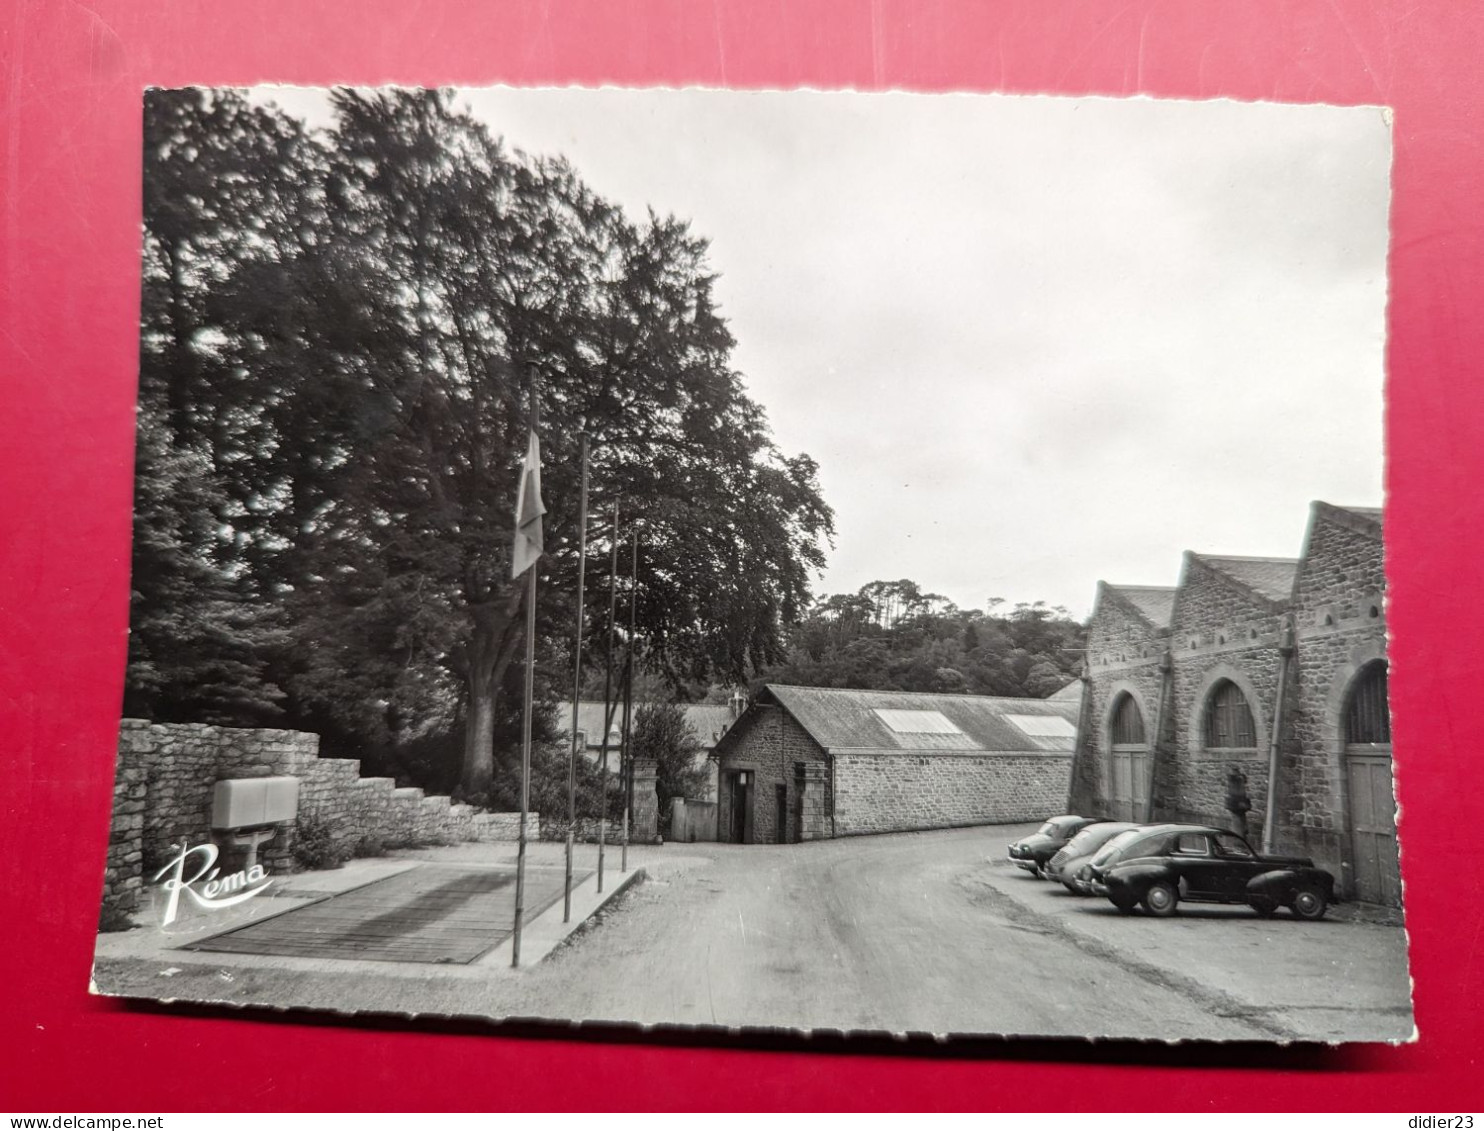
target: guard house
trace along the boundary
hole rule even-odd
[[[1047,700],[768,685],[718,742],[718,840],[733,843],[784,843],[853,835],[1044,819],[1062,810],[1067,793],[1080,699],[1074,687]]]
[[[1294,559],[1186,554],[1178,586],[1170,588],[1100,583],[1088,633],[1084,699],[1069,808],[1115,819],[1188,821],[1236,827],[1274,850],[1308,854],[1338,877],[1347,896],[1400,906],[1388,703],[1382,526],[1380,510],[1315,502],[1301,557]],[[1233,812],[1234,785],[1251,809]]]

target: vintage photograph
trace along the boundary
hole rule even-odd
[[[1033,96],[686,89],[461,89],[155,88],[144,93],[140,344],[129,649],[93,986],[107,996],[354,1013],[735,1030],[1333,1043],[1413,1040],[1388,698],[1384,403],[1391,120],[1385,108]]]

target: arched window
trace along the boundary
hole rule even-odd
[[[1207,748],[1253,748],[1257,747],[1256,730],[1251,710],[1241,689],[1230,680],[1221,680],[1212,689],[1207,701],[1204,725],[1204,741]]]
[[[1124,691],[1117,700],[1111,722],[1111,739],[1114,746],[1136,745],[1141,746],[1147,743],[1143,718],[1137,702],[1131,694]]]
[[[1388,699],[1388,670],[1386,662],[1380,661],[1363,668],[1350,693],[1345,714],[1345,741],[1349,744],[1390,744],[1391,738]]]

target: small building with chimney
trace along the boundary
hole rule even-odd
[[[693,765],[707,774],[706,796],[693,799],[699,801],[715,801],[717,781],[716,763],[712,754],[720,738],[737,719],[746,705],[746,697],[736,692],[727,704],[692,703],[680,705],[699,745]],[[601,761],[606,706],[601,701],[580,700],[578,706],[579,752],[595,765]],[[622,703],[613,714],[608,740],[610,771],[617,772],[619,751],[622,744]],[[565,740],[571,727],[572,705],[569,700],[557,704],[555,720],[558,731]],[[631,712],[637,712],[641,705],[631,706]]]

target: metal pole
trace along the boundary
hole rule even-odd
[[[611,537],[610,568],[610,599],[608,623],[608,644],[605,668],[604,699],[604,721],[600,760],[601,804],[599,819],[597,882],[596,889],[599,894],[603,891],[607,809],[608,801],[608,779],[607,774],[609,739],[612,717],[609,702],[611,696],[616,624],[616,589],[619,509],[616,501],[613,507],[613,525]]]
[[[1266,854],[1273,852],[1276,835],[1277,800],[1280,752],[1285,695],[1291,661],[1296,650],[1294,625],[1291,615],[1285,619],[1280,640],[1280,672],[1272,723],[1268,765],[1268,778],[1261,843],[1261,851]]]
[[[636,523],[631,532],[631,574],[628,640],[628,656],[625,673],[624,704],[621,756],[623,800],[623,812],[621,870],[626,873],[631,815],[633,767],[631,724],[631,713],[636,641],[636,595],[637,591],[638,529]]]
[[[524,877],[527,840],[532,732],[532,712],[534,693],[534,649],[538,562],[533,562],[527,572],[526,613],[526,660],[522,738],[521,797],[514,918],[512,937],[512,967],[519,967],[524,907]],[[532,368],[530,387],[530,430],[535,435],[539,428],[538,374]]]
[[[574,841],[576,814],[576,766],[579,737],[579,705],[581,689],[582,651],[584,628],[584,605],[588,480],[588,440],[585,432],[581,440],[581,475],[579,533],[579,573],[577,591],[575,641],[574,652],[574,675],[568,785],[568,823],[565,850],[564,910],[563,921],[570,922],[574,856]]]
[[[1147,793],[1143,810],[1138,819],[1150,825],[1155,821],[1155,786],[1165,721],[1172,693],[1173,673],[1173,661],[1172,652],[1167,650],[1160,663],[1161,680],[1152,735],[1152,741],[1149,745],[1149,763],[1147,781]],[[1090,684],[1086,692],[1090,699]]]
[[[512,955],[512,966],[519,966],[524,902],[524,876],[527,840],[531,746],[531,708],[533,699],[535,614],[537,566],[533,563],[528,572],[527,590],[525,704],[523,723],[521,776],[521,800]]]

